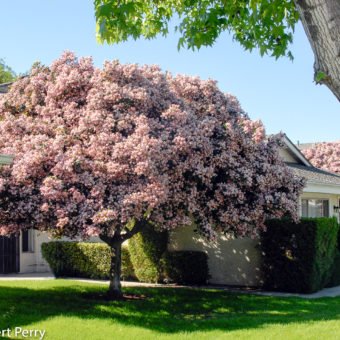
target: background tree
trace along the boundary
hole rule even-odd
[[[332,142],[316,143],[313,147],[303,150],[302,151],[308,160],[316,167],[332,172],[340,174],[340,141],[336,142]]]
[[[169,23],[172,18],[179,18],[179,23],[175,28],[181,35],[177,47],[185,46],[194,49],[198,49],[202,46],[211,46],[222,32],[231,32],[234,40],[238,41],[247,51],[258,47],[261,56],[268,53],[277,58],[281,56],[293,57],[288,48],[293,39],[294,28],[300,17],[315,56],[314,75],[315,82],[325,84],[340,101],[340,0],[206,0],[201,1],[179,0],[158,1],[150,0],[127,0],[123,1],[105,0],[94,0],[98,35],[100,41],[110,43],[125,41],[130,37],[136,39],[142,36],[148,39],[153,38],[160,34],[164,36],[169,33]]]
[[[10,67],[6,65],[3,59],[0,59],[0,84],[10,82],[14,80],[16,76],[14,72]]]
[[[262,124],[248,120],[234,97],[223,94],[213,81],[203,81],[198,78],[165,74],[156,66],[121,65],[117,61],[105,63],[102,70],[94,68],[90,58],[77,59],[72,53],[66,53],[49,67],[39,67],[32,70],[30,75],[17,81],[0,102],[0,152],[15,154],[14,164],[0,169],[0,233],[7,234],[31,227],[50,232],[55,236],[82,237],[98,236],[112,248],[109,294],[113,297],[120,296],[121,244],[149,224],[156,228],[170,230],[195,221],[201,234],[212,240],[218,232],[232,233],[238,236],[255,235],[264,228],[264,219],[268,214],[279,217],[288,212],[296,217],[296,201],[303,184],[301,179],[295,178],[277,154],[278,138],[266,140]]]

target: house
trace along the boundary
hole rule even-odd
[[[260,266],[261,256],[257,240],[247,238],[239,239],[231,239],[221,235],[214,244],[208,243],[201,237],[193,232],[193,228],[188,226],[176,230],[170,234],[169,250],[199,250],[208,253],[208,261],[211,278],[209,283],[245,286],[260,286],[262,282]],[[340,176],[313,167],[294,144],[285,136],[284,141],[284,147],[280,149],[281,156],[296,175],[306,178],[307,182],[299,201],[299,211],[301,216],[310,217],[335,216],[339,219],[340,181]],[[48,234],[33,230],[28,230],[21,233],[20,237],[0,237],[0,274],[15,272],[25,273],[34,272],[45,272],[50,271],[49,266],[43,258],[41,252],[41,243],[50,241]],[[3,164],[10,160],[9,155],[2,158]]]
[[[263,282],[261,272],[261,254],[258,245],[260,241],[248,238],[238,239],[231,239],[221,235],[214,244],[209,244],[201,237],[193,233],[192,227],[184,227],[175,231],[171,235],[171,242],[169,242],[169,250],[194,250],[203,251],[208,254],[208,264],[211,277],[210,283],[215,284],[219,284],[241,286],[261,286]],[[314,167],[304,156],[296,146],[285,135],[284,140],[284,147],[280,149],[280,154],[288,166],[293,170],[294,174],[305,178],[307,183],[299,200],[299,214],[303,217],[323,217],[336,216],[339,221],[340,189],[340,176]]]
[[[192,227],[183,227],[170,234],[169,250],[201,250],[208,254],[209,268],[211,276],[210,282],[216,284],[259,286],[262,282],[260,266],[261,255],[258,246],[259,241],[247,238],[239,239],[232,239],[222,236],[214,244],[210,244],[193,232]],[[313,167],[300,151],[286,136],[284,142],[284,147],[280,149],[281,156],[296,175],[306,178],[307,184],[298,203],[301,216],[315,217],[320,216],[331,216],[336,215],[339,219],[340,176]],[[0,237],[0,274],[13,273],[46,272],[51,270],[43,258],[41,252],[41,243],[50,241],[48,234],[33,230],[28,230],[21,233],[20,237]],[[11,163],[11,155],[0,155],[0,165]],[[0,84],[0,96],[7,91],[9,84]]]
[[[47,234],[41,233],[37,231],[29,230],[21,233],[20,237],[13,236],[9,238],[7,237],[0,237],[0,274],[14,273],[19,272],[23,273],[34,272],[47,272],[51,270],[46,262],[42,257],[41,250],[41,244],[50,240]],[[0,154],[0,166],[11,164],[13,157],[12,155],[8,155]],[[11,83],[7,83],[3,84],[0,84],[0,96],[8,91],[8,89]]]
[[[24,273],[29,272],[44,272],[51,271],[47,263],[42,257],[40,248],[42,243],[49,240],[47,235],[33,230],[29,230],[21,233],[20,237],[13,236],[11,237],[0,237],[0,274],[20,272]],[[0,154],[0,165],[7,165],[11,164],[13,160],[13,156],[11,155]]]
[[[9,87],[11,84],[12,83],[2,83],[4,84],[0,84],[0,95],[3,94],[7,92]]]

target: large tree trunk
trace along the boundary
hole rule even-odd
[[[122,246],[123,242],[127,240],[142,230],[146,225],[147,221],[143,219],[135,222],[131,230],[126,226],[120,226],[115,228],[113,235],[109,235],[104,233],[99,235],[100,239],[107,244],[108,244],[111,250],[111,260],[109,276],[110,281],[108,295],[112,299],[119,299],[123,297],[121,286],[121,270],[122,250]]]
[[[317,82],[325,84],[334,94],[340,102],[340,0],[294,0],[301,19],[303,26],[313,50],[315,58],[314,69],[314,77]]]
[[[116,243],[111,246],[111,262],[109,276],[110,282],[108,294],[110,298],[114,299],[118,299],[122,297],[123,296],[121,288],[121,254],[122,244],[120,243]]]

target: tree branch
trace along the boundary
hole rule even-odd
[[[146,226],[148,222],[146,220],[142,219],[142,220],[137,221],[131,230],[130,230],[126,227],[123,229],[126,231],[125,233],[121,235],[122,241],[123,242],[129,239],[139,232]]]
[[[102,241],[106,243],[111,247],[112,247],[115,245],[124,242],[120,239],[122,239],[121,234],[121,229],[119,226],[115,231],[113,236],[110,236],[106,234],[108,233],[102,234],[100,234],[99,237]]]

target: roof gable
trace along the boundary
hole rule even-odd
[[[4,84],[0,84],[0,94],[3,94],[8,92],[9,88],[9,86],[13,83],[2,83]]]
[[[283,143],[284,141],[284,146],[282,152],[281,150],[281,154],[284,159],[287,163],[294,163],[302,165],[309,167],[313,167],[312,165],[301,152],[288,137],[284,133]]]

